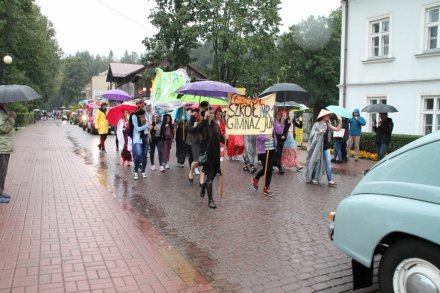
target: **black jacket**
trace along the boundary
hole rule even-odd
[[[389,144],[391,140],[391,136],[393,128],[393,122],[391,118],[387,118],[380,126],[374,126],[373,129],[376,133],[376,143],[380,143]]]
[[[287,134],[289,129],[291,125],[288,118],[287,117],[284,121],[284,126],[283,135],[285,138],[284,140],[288,139],[287,138]],[[295,127],[297,127],[301,129],[303,128],[303,122],[296,119],[295,118],[294,123],[293,136],[295,140]]]

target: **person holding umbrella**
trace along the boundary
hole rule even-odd
[[[375,131],[376,135],[377,154],[380,161],[384,156],[385,152],[388,150],[391,139],[392,130],[394,125],[392,119],[388,117],[388,113],[381,113],[379,114],[380,118],[378,125],[376,121],[373,122],[373,130]]]
[[[307,157],[306,164],[306,183],[319,184],[324,170],[325,169],[328,181],[328,187],[336,187],[336,183],[332,179],[330,152],[330,130],[339,131],[342,126],[342,118],[338,115],[338,124],[335,128],[330,122],[330,118],[331,112],[324,109],[322,109],[319,114],[316,121],[313,126],[309,136]]]
[[[100,136],[100,142],[98,145],[99,150],[103,152],[106,152],[105,145],[105,141],[107,137],[108,131],[108,121],[106,117],[107,107],[107,103],[103,102],[98,110],[96,114],[95,121],[95,126],[98,131],[98,133]]]
[[[116,130],[116,134],[118,139],[122,144],[123,142],[123,149],[121,153],[121,157],[122,165],[128,164],[126,165],[130,166],[131,165],[132,157],[131,153],[132,147],[132,139],[128,134],[128,130],[130,126],[129,123],[129,118],[130,114],[127,109],[124,111],[124,115],[119,121]]]
[[[220,169],[220,143],[224,143],[225,139],[221,133],[220,125],[216,119],[218,119],[219,115],[215,116],[215,112],[212,108],[204,112],[204,116],[198,127],[198,130],[200,134],[200,138],[201,153],[206,153],[208,159],[203,164],[203,171],[204,175],[201,184],[200,196],[204,197],[206,191],[208,195],[208,204],[209,208],[215,209],[216,205],[213,196],[213,182]]]
[[[13,132],[15,123],[16,113],[14,112],[7,112],[6,108],[7,104],[2,102],[0,105],[0,203],[9,203],[10,199],[9,195],[4,193],[4,187],[6,178],[10,155],[13,151]]]

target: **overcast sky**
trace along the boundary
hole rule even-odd
[[[148,16],[154,1],[141,0],[35,0],[36,5],[40,6],[42,14],[48,17],[53,24],[56,32],[58,42],[65,54],[73,54],[79,51],[87,50],[92,53],[107,56],[111,49],[118,59],[125,51],[142,53],[146,50],[141,41],[146,37],[152,35],[157,31],[148,21]],[[281,28],[282,32],[287,31],[288,27],[312,15],[321,15],[328,16],[330,12],[340,6],[340,0],[282,0],[282,6],[280,12],[283,24]]]

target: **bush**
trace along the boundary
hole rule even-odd
[[[34,113],[17,113],[17,116],[15,120],[16,127],[23,127],[30,124],[34,123]]]
[[[416,135],[396,134],[392,134],[391,138],[391,142],[388,150],[387,153],[390,153],[407,144],[421,137],[422,136]],[[370,133],[364,132],[361,134],[361,138],[360,149],[366,151],[373,153],[377,152],[376,151],[376,134],[374,133]]]

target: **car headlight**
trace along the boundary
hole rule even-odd
[[[83,115],[82,118],[83,121],[86,121],[87,119],[87,115]]]
[[[331,221],[335,221],[335,214],[336,216],[335,212],[330,212],[329,214],[329,218]]]

